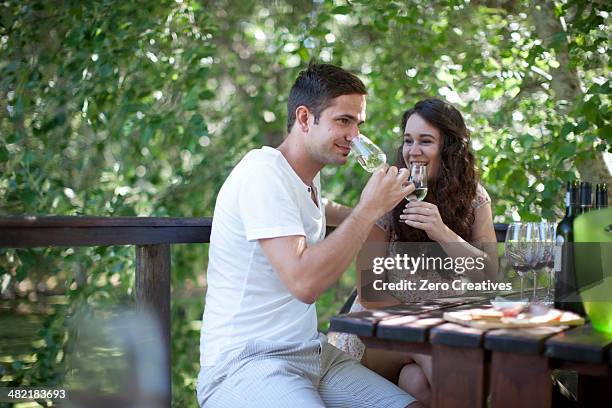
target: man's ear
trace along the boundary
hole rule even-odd
[[[296,114],[296,122],[302,132],[307,133],[309,129],[309,123],[308,123],[311,113],[307,107],[303,105],[301,105],[296,108],[295,116]]]

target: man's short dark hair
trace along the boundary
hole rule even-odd
[[[290,92],[287,104],[288,113],[287,126],[287,130],[289,133],[296,119],[295,110],[300,106],[306,106],[314,115],[316,124],[318,122],[321,112],[331,104],[331,100],[341,95],[356,94],[365,95],[367,92],[364,84],[357,76],[339,67],[329,64],[324,64],[310,63],[307,69],[300,72]]]

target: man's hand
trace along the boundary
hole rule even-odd
[[[372,216],[374,221],[392,209],[403,199],[414,191],[414,185],[407,182],[409,173],[408,169],[402,169],[398,171],[397,167],[392,166],[387,169],[381,169],[373,173],[373,174],[362,192],[359,203],[356,208],[363,212]]]

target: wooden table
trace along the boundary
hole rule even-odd
[[[478,307],[489,307],[489,299],[475,296],[433,300],[376,310],[369,310],[336,316],[331,319],[330,331],[335,331],[356,334],[368,347],[399,351],[410,351],[432,355],[432,407],[452,408],[457,407],[476,408],[489,406],[494,408],[505,407],[537,408],[557,406],[553,401],[551,373],[553,369],[575,370],[579,373],[578,393],[579,407],[612,407],[612,335],[593,331],[590,325],[570,328],[566,326],[522,329],[503,329],[481,330],[446,322],[442,318],[443,312]],[[486,402],[490,396],[490,406]]]

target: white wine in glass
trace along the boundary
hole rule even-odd
[[[409,181],[413,183],[415,187],[414,192],[410,195],[406,197],[406,200],[411,201],[415,200],[418,201],[422,201],[426,196],[428,191],[427,184],[427,166],[419,164],[413,164],[411,167],[411,171]]]
[[[358,162],[365,171],[372,173],[382,167],[386,164],[386,154],[375,144],[364,135],[360,134],[357,138],[352,139],[350,146],[351,150],[355,155]]]
[[[410,197],[414,196],[417,201],[421,201],[426,197],[428,189],[426,187],[424,188],[415,188],[414,192],[413,193]]]

